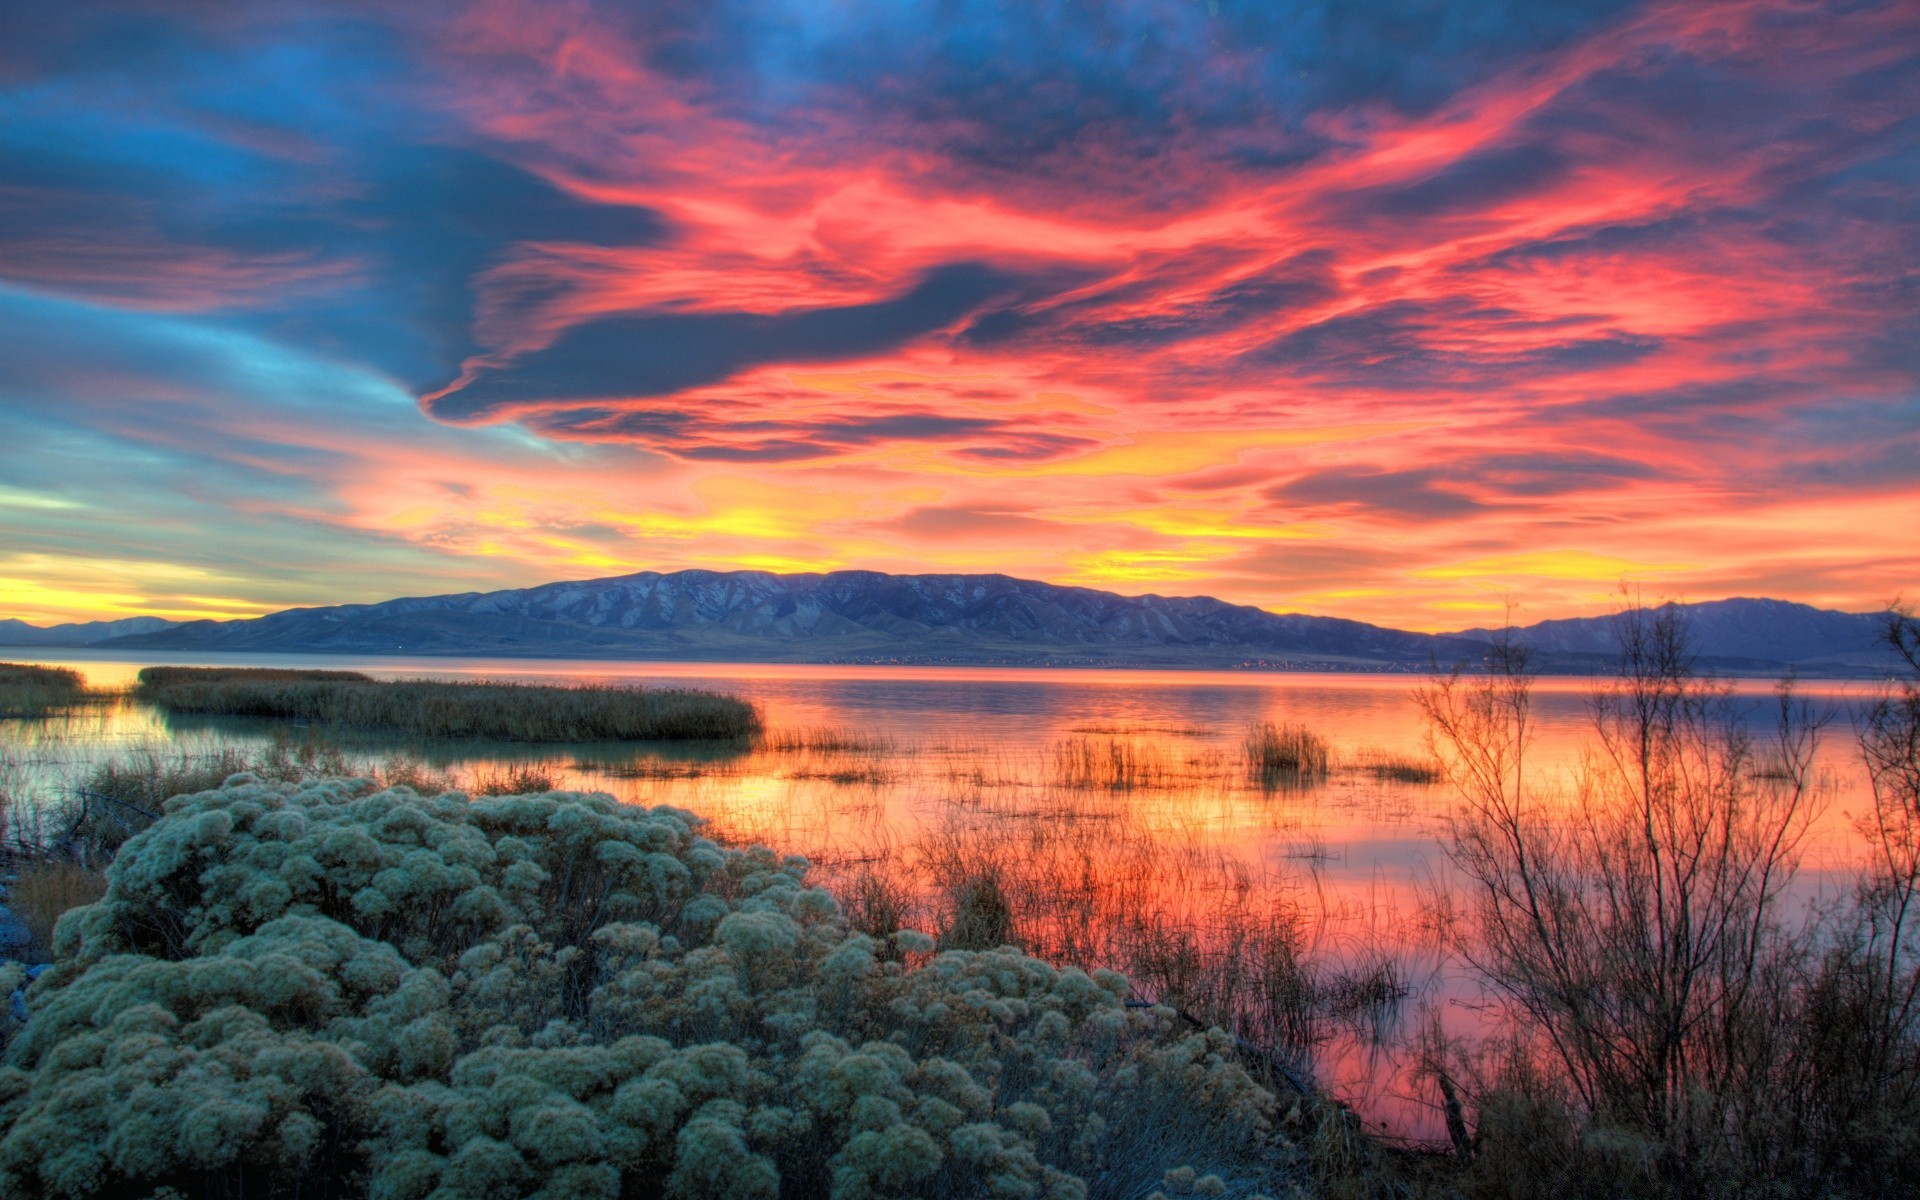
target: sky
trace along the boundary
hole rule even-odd
[[[1429,631],[1609,611],[1622,584],[1685,601],[1758,594],[1863,611],[1920,588],[1920,10],[1911,1],[1141,0],[1010,4],[777,0],[307,3],[92,0],[0,8],[0,614],[40,623],[152,614],[185,619],[679,568],[996,572],[1137,594],[1196,595]]]

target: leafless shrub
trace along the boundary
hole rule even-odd
[[[1782,684],[1770,733],[1756,737],[1738,717],[1727,689],[1694,673],[1680,610],[1630,607],[1620,616],[1621,666],[1592,702],[1595,743],[1570,798],[1536,792],[1525,762],[1533,731],[1527,654],[1509,642],[1495,646],[1485,675],[1439,677],[1419,694],[1436,746],[1465,809],[1454,825],[1450,853],[1474,891],[1463,947],[1473,967],[1509,1002],[1513,1036],[1457,1075],[1475,1080],[1477,1161],[1467,1176],[1476,1195],[1539,1194],[1523,1186],[1572,1195],[1744,1195],[1761,1186],[1790,1194],[1870,1195],[1910,1170],[1918,1070],[1912,904],[1917,878],[1912,808],[1901,792],[1913,754],[1898,696],[1876,709],[1863,736],[1877,799],[1869,833],[1882,860],[1863,876],[1852,905],[1793,924],[1785,899],[1814,810],[1814,763],[1823,723]]]

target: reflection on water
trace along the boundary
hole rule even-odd
[[[758,744],[537,746],[475,743],[406,744],[363,733],[277,729],[258,722],[168,716],[130,701],[52,720],[0,722],[0,790],[22,803],[58,803],[106,760],[143,751],[202,755],[324,740],[358,770],[393,772],[395,756],[418,784],[501,788],[529,779],[693,810],[724,835],[807,855],[862,917],[945,929],[990,874],[1020,938],[1037,954],[1127,967],[1146,984],[1204,995],[1240,1011],[1245,1035],[1311,1047],[1311,1070],[1370,1120],[1406,1137],[1438,1133],[1431,1098],[1410,1079],[1404,1039],[1430,1008],[1451,1035],[1475,1031],[1480,997],[1448,960],[1441,933],[1448,874],[1440,845],[1452,803],[1445,787],[1418,781],[1427,751],[1408,676],[610,663],[264,656],[246,665],[347,667],[382,677],[484,678],[516,681],[661,683],[731,692],[761,705],[769,732]],[[1816,889],[1849,863],[1866,783],[1852,757],[1847,721],[1861,684],[1802,684],[1802,691],[1839,718],[1828,737],[1826,808],[1808,852],[1808,886]],[[1542,679],[1537,692],[1534,760],[1547,775],[1570,776],[1587,741],[1589,680]],[[1331,746],[1329,773],[1293,783],[1249,771],[1243,738],[1258,722],[1306,726]],[[97,688],[125,688],[144,662],[74,654],[25,660],[76,667]],[[1740,694],[1757,724],[1766,722],[1771,688],[1744,682]],[[1281,981],[1250,969],[1289,955],[1308,965]],[[1303,986],[1317,998],[1312,1010],[1292,1001]]]

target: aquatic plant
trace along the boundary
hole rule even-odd
[[[1167,785],[1171,774],[1163,755],[1154,744],[1125,737],[1095,737],[1073,736],[1061,740],[1052,747],[1053,768],[1052,781],[1056,786],[1075,789],[1100,789],[1126,791]]]
[[[314,672],[283,679],[284,672],[167,667],[142,670],[134,696],[173,712],[319,722],[344,727],[390,730],[421,738],[466,738],[529,742],[567,742],[726,739],[749,737],[761,728],[757,708],[738,697],[686,689],[649,689],[596,686],[547,686],[492,682],[378,681],[349,672]]]
[[[605,795],[429,796],[354,779],[283,783],[241,775],[220,788],[167,800],[164,817],[120,849],[104,899],[65,915],[54,934],[60,961],[27,991],[32,1017],[11,1036],[0,1081],[0,1195],[193,1195],[1022,1197],[1141,1196],[1163,1180],[1216,1177],[1207,1194],[1279,1193],[1302,1169],[1274,1123],[1274,1099],[1238,1066],[1226,1034],[1188,1030],[1168,1008],[1129,1008],[1120,975],[1059,969],[1011,949],[932,953],[930,938],[904,930],[883,942],[850,930],[833,898],[809,884],[804,860],[714,844],[685,811],[624,807]]]
[[[1294,724],[1278,725],[1270,721],[1251,726],[1242,742],[1251,775],[1269,789],[1284,783],[1312,782],[1328,774],[1331,760],[1330,750],[1324,738],[1305,726]]]

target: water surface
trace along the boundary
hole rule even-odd
[[[77,668],[97,688],[123,688],[152,663],[344,667],[380,677],[685,686],[735,693],[761,706],[770,733],[760,746],[405,744],[371,735],[277,728],[268,723],[172,717],[131,701],[65,719],[0,722],[0,786],[21,802],[56,802],[104,759],[150,749],[193,753],[323,736],[368,765],[404,753],[453,784],[530,764],[564,787],[606,791],[631,802],[682,806],[710,819],[721,834],[807,855],[842,885],[864,874],[912,881],[924,922],[939,920],[941,881],[988,861],[1009,880],[1035,951],[1090,959],[1111,953],[1112,925],[1152,915],[1213,932],[1245,927],[1251,915],[1287,911],[1309,932],[1312,954],[1346,965],[1388,959],[1410,994],[1398,1004],[1360,1011],[1316,1048],[1312,1069],[1370,1120],[1408,1137],[1434,1133],[1431,1100],[1407,1072],[1406,1033],[1430,1011],[1457,1035],[1480,1029],[1482,997],[1446,953],[1434,902],[1451,888],[1443,845],[1454,801],[1444,785],[1399,781],[1371,769],[1384,761],[1426,759],[1426,733],[1409,675],[651,663],[327,656],[172,656],[141,658],[71,651],[9,658]],[[1798,689],[1832,719],[1823,752],[1822,814],[1809,841],[1805,893],[1838,886],[1855,852],[1853,824],[1868,799],[1864,775],[1852,757],[1850,719],[1872,688],[1857,682],[1802,681]],[[1543,678],[1536,689],[1536,778],[1568,786],[1591,739],[1591,679]],[[1332,744],[1334,771],[1314,787],[1271,787],[1248,775],[1240,745],[1247,727],[1263,721],[1305,724]],[[1743,680],[1732,685],[1758,734],[1767,731],[1774,699],[1770,683]],[[1073,765],[1091,758],[1100,770],[1119,760],[1123,779],[1091,778]]]

